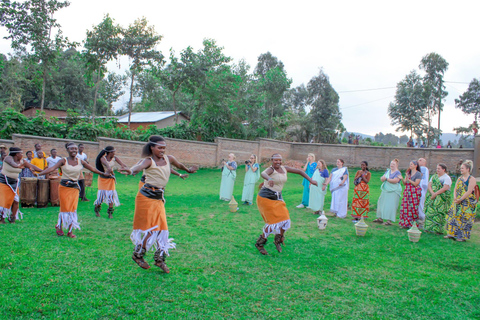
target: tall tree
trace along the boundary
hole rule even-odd
[[[317,135],[316,142],[327,143],[337,143],[337,134],[344,129],[342,123],[341,124],[342,115],[339,108],[339,96],[330,83],[327,75],[321,69],[318,75],[312,78],[308,83],[307,88],[309,95],[309,104],[312,108],[310,112],[314,126],[314,131]]]
[[[102,22],[95,26],[94,25],[92,30],[87,30],[87,37],[84,43],[85,50],[83,51],[87,68],[87,77],[89,81],[94,83],[94,95],[92,111],[93,118],[95,118],[98,92],[100,83],[104,78],[107,71],[106,64],[110,61],[117,58],[118,56],[121,44],[121,35],[122,29],[107,13]]]
[[[391,102],[388,109],[388,114],[391,119],[391,125],[398,126],[396,131],[401,131],[403,132],[410,131],[410,135],[413,136],[413,132],[420,132],[423,124],[423,117],[426,107],[426,103],[424,97],[424,89],[422,79],[417,73],[416,71],[412,70],[411,73],[406,76],[405,79],[398,83],[395,96],[395,102]]]
[[[255,75],[257,76],[260,88],[263,92],[265,110],[267,111],[264,116],[264,120],[268,125],[268,137],[273,138],[273,130],[275,118],[284,114],[284,110],[281,102],[283,95],[288,89],[293,81],[288,78],[284,68],[284,64],[269,52],[260,55],[255,70]]]
[[[195,69],[200,67],[196,64],[197,57],[190,46],[181,51],[180,58],[176,57],[172,48],[170,51],[170,62],[160,73],[161,80],[165,87],[170,90],[172,97],[172,105],[175,115],[175,123],[178,123],[176,98],[182,87],[188,80],[192,81],[192,77],[198,76],[198,70]]]
[[[425,70],[426,73],[424,77],[424,85],[427,95],[427,112],[429,127],[429,131],[431,126],[431,117],[438,112],[438,134],[441,134],[441,128],[440,123],[441,115],[441,111],[443,111],[443,104],[442,100],[449,94],[446,92],[443,78],[449,64],[443,57],[436,53],[430,53],[423,57],[419,66],[420,69]]]
[[[10,35],[3,38],[10,39],[12,43],[11,47],[17,52],[24,54],[28,54],[32,61],[41,63],[42,67],[42,82],[41,80],[42,91],[40,105],[42,111],[44,107],[46,80],[49,69],[57,59],[58,55],[67,44],[67,39],[63,37],[60,26],[53,17],[54,13],[70,4],[68,1],[48,0],[28,0],[21,2],[5,0],[1,2],[0,17],[0,25],[6,27]],[[56,31],[55,36],[51,34]]]
[[[136,75],[148,66],[155,67],[159,67],[163,62],[163,55],[155,49],[156,45],[161,41],[162,37],[157,34],[153,26],[148,26],[148,22],[145,17],[137,20],[126,29],[123,32],[123,39],[121,49],[121,53],[128,56],[131,60],[130,71],[130,97],[128,105],[129,112],[128,123],[128,127],[130,124],[133,99],[134,82]]]
[[[459,99],[455,99],[455,107],[459,109],[464,113],[468,115],[473,114],[475,118],[475,122],[477,121],[480,113],[480,83],[479,79],[474,78],[470,83],[467,90],[461,95],[460,95]]]
[[[113,103],[115,102],[125,93],[124,88],[126,84],[126,76],[113,73],[109,73],[106,78],[103,79],[99,87],[99,95],[101,99],[105,100],[108,106],[106,114],[113,114]]]

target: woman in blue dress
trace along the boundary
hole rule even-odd
[[[315,161],[315,156],[313,153],[309,153],[307,157],[307,162],[303,169],[306,174],[311,178],[313,175],[317,167],[317,163]],[[302,203],[297,206],[297,208],[304,208],[308,207],[309,203],[310,187],[310,182],[306,179],[304,177],[302,184],[304,188],[303,192]]]

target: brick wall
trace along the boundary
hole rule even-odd
[[[214,167],[219,165],[222,159],[226,159],[229,153],[234,153],[239,164],[243,163],[253,152],[261,162],[267,162],[272,154],[279,153],[287,160],[305,161],[308,153],[314,153],[317,159],[324,159],[328,165],[334,165],[337,158],[342,158],[347,166],[359,167],[361,161],[366,160],[371,168],[384,169],[388,167],[391,160],[395,158],[399,159],[401,169],[405,170],[411,160],[423,157],[427,160],[427,165],[431,171],[435,170],[436,164],[443,161],[449,169],[454,170],[457,163],[460,159],[474,159],[474,149],[429,149],[336,145],[286,142],[268,139],[261,139],[253,141],[218,138],[212,143],[165,138],[167,142],[167,154],[172,154],[181,162],[187,165],[197,164],[203,167]],[[105,138],[98,138],[98,142],[82,141],[73,141],[85,144],[85,150],[92,164],[99,151],[109,145],[115,146],[117,154],[127,165],[131,166],[141,159],[141,152],[145,142]],[[41,143],[43,152],[49,153],[50,149],[56,148],[60,156],[66,156],[65,143],[73,140],[51,138],[14,134],[11,140],[0,140],[0,144],[20,146],[24,151],[33,150],[35,143]],[[480,168],[480,151],[477,155],[476,168]],[[477,149],[480,149],[480,137],[476,143]]]
[[[58,156],[63,157],[69,156],[65,148],[65,144],[68,142],[83,143],[85,147],[84,151],[87,155],[90,163],[94,160],[98,153],[99,147],[99,143],[97,142],[64,139],[44,137],[33,136],[20,134],[15,134],[11,136],[15,146],[20,147],[26,154],[26,151],[33,151],[35,143],[40,143],[42,146],[42,150],[48,157],[50,154],[50,150],[56,148]]]

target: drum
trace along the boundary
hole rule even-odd
[[[39,208],[43,208],[47,206],[49,201],[50,191],[49,186],[50,188],[50,180],[46,179],[40,179],[38,180],[37,199],[37,207]]]
[[[32,207],[35,205],[37,192],[37,183],[38,179],[33,177],[22,177],[21,179],[20,192],[20,202],[22,207]]]
[[[59,187],[61,179],[62,178],[57,177],[56,179],[50,179],[50,198],[51,206],[58,206],[60,205],[59,194]]]
[[[92,186],[93,178],[93,173],[91,172],[86,172],[84,173],[85,181],[85,187],[90,187]]]

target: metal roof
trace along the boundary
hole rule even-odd
[[[157,112],[132,112],[131,114],[131,118],[130,123],[134,123],[157,122],[166,119],[175,115],[174,111],[161,111]],[[123,115],[118,118],[118,122],[121,123],[128,123],[128,113],[124,115]],[[182,114],[181,110],[176,112],[180,115],[181,114]]]

